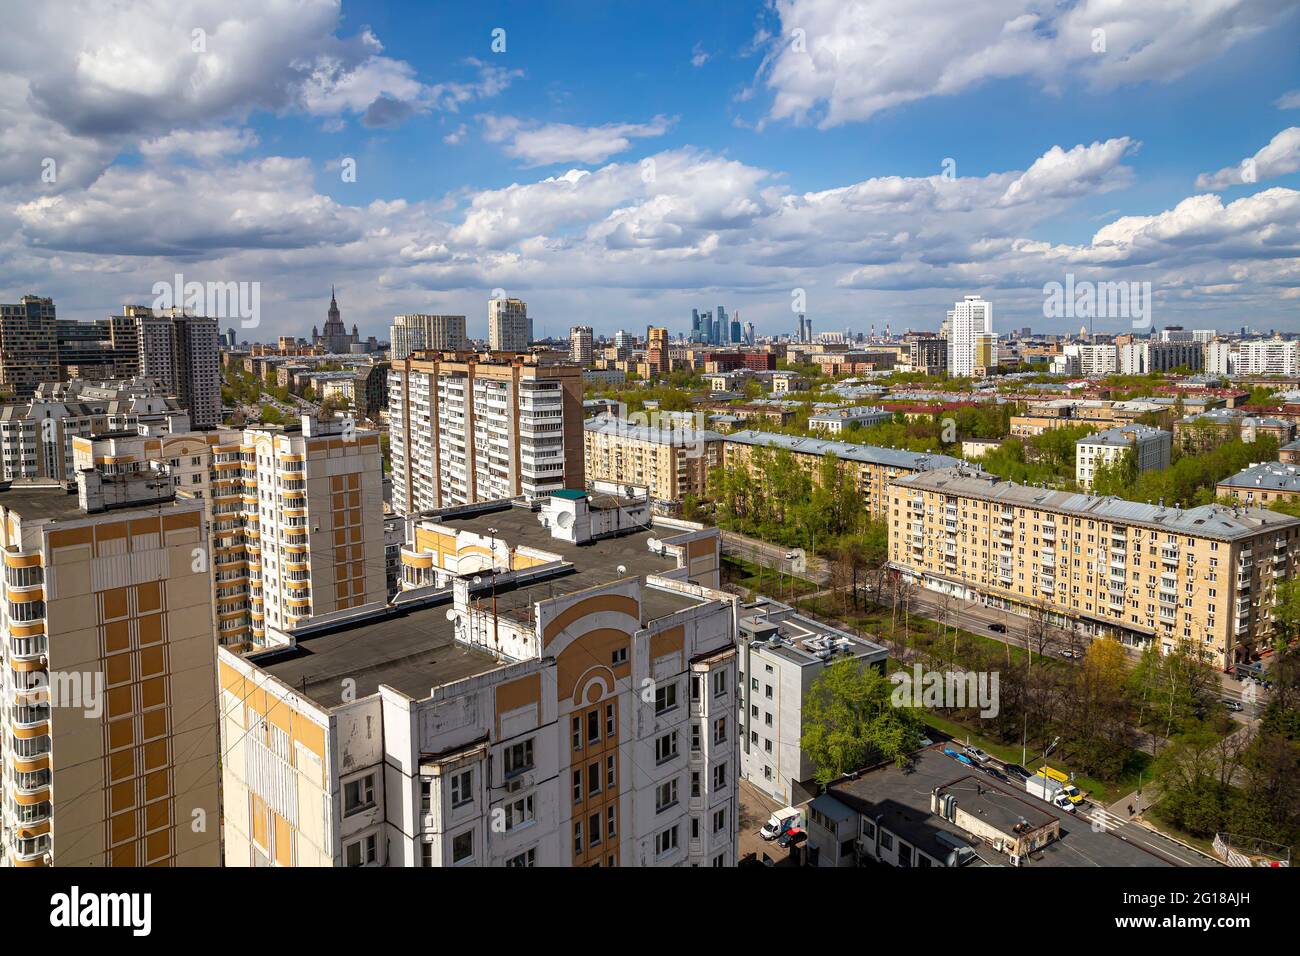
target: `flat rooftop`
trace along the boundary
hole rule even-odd
[[[560,559],[573,565],[573,572],[520,587],[508,586],[497,590],[498,613],[516,620],[531,620],[532,605],[536,602],[630,577],[644,579],[648,575],[662,574],[677,569],[676,560],[670,556],[661,556],[649,550],[650,539],[668,540],[682,532],[672,528],[650,528],[579,544],[555,538],[541,524],[538,513],[527,508],[508,505],[493,510],[447,515],[430,519],[452,530],[472,532],[488,538],[494,537],[514,547],[524,546],[557,555]],[[655,588],[644,588],[642,598],[642,624],[706,602],[691,596]]]
[[[432,688],[488,672],[506,664],[490,653],[455,642],[453,624],[446,619],[451,597],[440,603],[341,621],[335,627],[300,635],[295,648],[252,655],[250,659],[260,668],[326,708],[341,704],[345,679],[354,680],[357,699],[374,693],[382,683],[418,700],[428,696]],[[505,505],[493,509],[431,518],[450,529],[494,536],[514,547],[525,546],[557,555],[574,566],[572,571],[522,585],[504,584],[495,591],[497,613],[501,618],[530,623],[537,602],[632,576],[642,578],[676,568],[675,560],[652,553],[646,543],[653,537],[667,538],[679,533],[672,529],[644,530],[579,546],[553,538],[538,520],[538,514],[526,508]],[[660,588],[642,586],[642,624],[705,603],[702,599]],[[481,584],[474,594],[479,608],[491,610],[492,591]],[[484,583],[491,580],[490,572],[478,574]]]
[[[299,638],[296,648],[251,656],[252,663],[324,707],[334,707],[343,702],[344,680],[355,680],[355,699],[373,694],[382,683],[418,700],[429,696],[432,688],[491,671],[502,664],[493,655],[454,641],[453,625],[445,618],[450,602],[342,624],[337,628]]]
[[[135,510],[171,510],[183,506],[187,511],[193,499],[185,499],[181,505],[173,498],[172,488],[168,486],[166,496],[156,500],[140,501],[129,504],[116,505],[99,512],[88,513],[80,507],[78,494],[75,490],[68,492],[62,483],[49,483],[20,480],[7,484],[0,484],[0,506],[17,514],[27,521],[46,520],[68,520],[100,515],[110,512],[125,512]]]

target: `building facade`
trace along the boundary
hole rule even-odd
[[[60,379],[56,311],[53,299],[27,295],[16,304],[0,304],[0,391],[11,397],[21,398],[30,397],[40,383]]]
[[[599,481],[647,488],[650,497],[659,508],[677,508],[688,495],[699,499],[706,498],[709,472],[720,463],[723,436],[715,432],[669,422],[645,425],[629,425],[626,420],[609,414],[587,420],[584,425],[584,469],[587,482]]]
[[[955,377],[968,377],[976,375],[977,368],[981,366],[981,357],[978,353],[981,343],[987,343],[985,336],[993,334],[992,319],[992,305],[977,295],[967,295],[948,312],[947,359],[948,374]],[[990,363],[985,355],[983,365],[996,365],[996,357]]]
[[[1171,432],[1144,425],[1133,424],[1110,429],[1079,439],[1075,449],[1077,483],[1084,488],[1090,488],[1099,468],[1104,465],[1112,467],[1125,455],[1131,455],[1137,473],[1168,468],[1171,460],[1172,436]]]
[[[526,352],[532,339],[531,321],[528,317],[526,303],[520,299],[499,297],[492,297],[488,303],[488,318],[489,346],[492,351],[501,352]]]
[[[568,364],[540,364],[534,357],[445,353],[393,364],[389,378],[389,414],[394,510],[402,514],[520,495],[535,497],[560,488],[584,488],[582,421],[583,380],[579,368]]]
[[[1209,505],[1186,510],[1018,485],[967,467],[928,472],[895,480],[890,487],[890,563],[908,582],[1008,610],[1088,634],[1113,637],[1133,647],[1154,644],[1165,654],[1180,644],[1207,663],[1225,670],[1253,660],[1273,637],[1272,608],[1275,584],[1294,575],[1300,552],[1300,520],[1270,511]]]
[[[390,329],[391,359],[396,362],[405,359],[415,352],[424,350],[441,351],[460,351],[469,347],[466,332],[466,317],[462,315],[407,314],[395,316]]]

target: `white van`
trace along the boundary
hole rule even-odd
[[[786,831],[795,827],[801,826],[801,812],[793,807],[786,807],[773,813],[765,825],[760,829],[759,834],[761,838],[768,841],[777,839]]]

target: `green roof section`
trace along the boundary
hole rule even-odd
[[[585,491],[569,489],[564,489],[550,493],[548,496],[568,500],[580,500],[588,497],[588,493]]]

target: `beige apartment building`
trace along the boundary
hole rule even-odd
[[[723,436],[716,432],[697,429],[673,420],[657,420],[652,424],[636,425],[616,416],[604,415],[588,420],[584,425],[585,472],[587,481],[600,481],[646,488],[658,507],[676,507],[688,496],[706,497],[709,471],[721,462]]]
[[[129,474],[80,473],[77,494],[68,493],[61,482],[16,482],[0,491],[0,538],[5,573],[3,707],[0,722],[4,768],[0,778],[4,831],[0,860],[11,867],[219,865],[218,766],[211,577],[204,537],[202,503],[173,498],[163,473],[164,498],[157,498],[157,473]]]
[[[940,454],[910,452],[876,446],[809,438],[749,430],[723,435],[723,465],[728,471],[744,467],[753,478],[760,478],[763,470],[756,465],[765,455],[770,463],[783,452],[789,454],[793,463],[810,474],[814,481],[820,481],[821,465],[827,456],[833,455],[839,469],[848,471],[862,495],[868,511],[874,518],[885,516],[889,502],[889,485],[894,479],[932,469],[952,467],[960,463],[959,459]]]
[[[451,585],[448,590],[409,588],[390,607],[312,623],[286,652],[241,656],[219,648],[227,866],[733,866],[736,860],[738,750],[735,598],[717,589],[721,542],[716,529],[647,528],[630,524],[578,493],[538,502],[506,501],[455,508],[421,519],[402,565]],[[572,534],[579,527],[601,528],[593,537]]]
[[[534,355],[516,355],[425,352],[394,364],[389,374],[390,451],[392,466],[392,507],[399,514],[412,514],[450,506],[524,495],[536,498],[562,488],[584,488],[582,413],[584,385],[580,367],[565,363],[544,363]]]
[[[377,432],[357,429],[349,419],[320,420],[305,415],[300,425],[256,428],[211,434],[211,537],[216,593],[216,631],[219,643],[238,651],[285,645],[288,634],[312,617],[385,602],[386,596],[381,460]]]
[[[1032,616],[1088,634],[1111,636],[1131,646],[1157,645],[1164,653],[1184,643],[1205,661],[1225,670],[1254,659],[1273,636],[1272,611],[1275,586],[1294,575],[1300,552],[1300,519],[1261,509],[1209,505],[1187,510],[1019,485],[966,466],[899,478],[890,486],[890,563],[907,579],[923,587]]]

